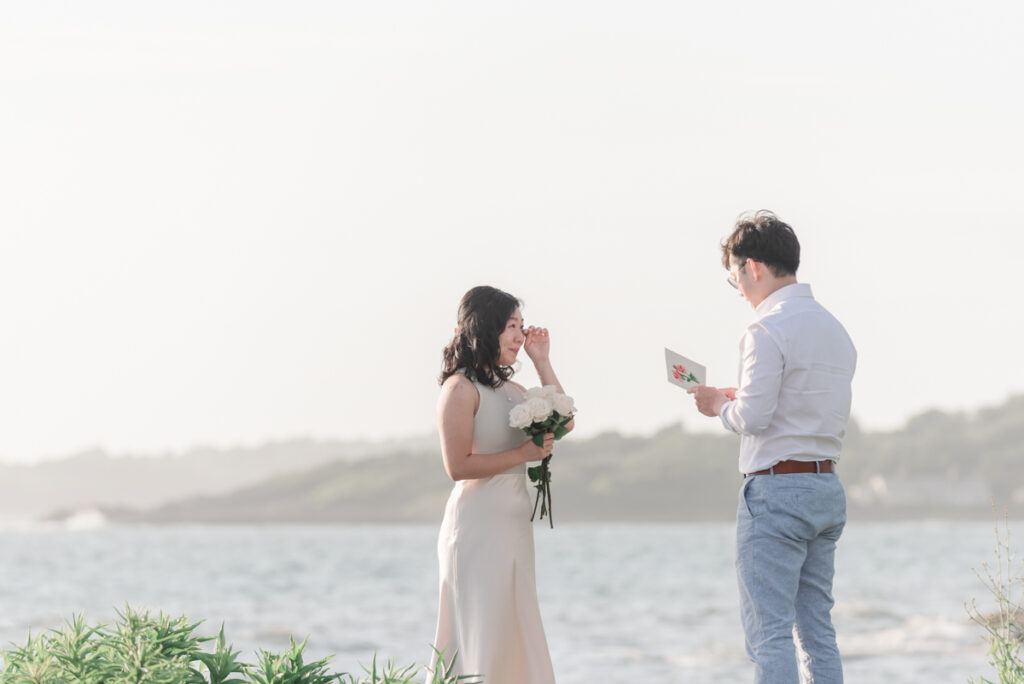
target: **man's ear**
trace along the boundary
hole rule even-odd
[[[755,282],[762,280],[765,276],[767,267],[764,263],[752,259],[748,259],[746,263],[746,269]]]

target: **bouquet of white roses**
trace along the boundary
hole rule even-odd
[[[542,446],[545,433],[553,433],[555,441],[569,433],[566,425],[573,417],[576,411],[573,398],[559,392],[554,385],[547,385],[541,388],[532,388],[525,393],[523,402],[514,406],[510,411],[509,422],[511,427],[521,429],[529,435],[537,446]],[[553,520],[551,514],[551,496],[549,463],[552,455],[548,455],[541,462],[540,466],[527,468],[528,477],[535,485],[537,492],[531,522],[535,519],[538,503],[541,505],[540,518],[549,517],[549,524],[553,529]]]

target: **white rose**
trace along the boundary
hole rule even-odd
[[[528,427],[532,422],[532,415],[526,403],[515,405],[510,412],[509,425],[514,428],[521,429]]]
[[[527,390],[524,395],[525,399],[540,398],[544,398],[548,396],[544,388],[535,387]]]
[[[550,400],[542,397],[534,397],[526,401],[525,404],[527,406],[534,421],[540,422],[549,417],[553,410],[553,406]]]
[[[545,397],[550,398],[554,396],[559,393],[556,385],[544,385],[542,388]]]
[[[572,397],[560,393],[554,395],[551,400],[554,410],[563,416],[567,416],[572,415],[575,411],[574,401]]]

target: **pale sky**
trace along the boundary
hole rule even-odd
[[[526,322],[551,329],[555,369],[580,408],[578,434],[646,433],[681,420],[688,429],[719,429],[663,378],[664,345],[708,364],[711,384],[735,384],[738,340],[753,312],[726,283],[717,246],[741,211],[771,208],[794,227],[804,249],[799,277],[846,326],[860,351],[852,414],[867,429],[892,429],[923,409],[974,410],[1024,391],[1024,319],[1020,302],[1024,136],[1024,4],[1013,2],[758,3],[596,2],[135,2],[9,2],[0,9],[0,421],[0,460],[36,460],[97,446],[119,452],[150,452],[298,437],[389,439],[433,432],[440,350],[451,335],[459,298],[470,286],[492,283],[522,298]],[[527,361],[517,379],[537,382]]]

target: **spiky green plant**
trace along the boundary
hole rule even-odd
[[[483,684],[483,678],[479,675],[458,675],[454,673],[458,652],[454,652],[450,661],[445,663],[444,652],[434,648],[435,656],[432,672],[434,677],[430,684],[456,684],[459,682],[466,684]]]
[[[975,570],[976,574],[996,600],[996,612],[986,614],[979,609],[975,599],[965,606],[970,619],[986,631],[985,638],[989,646],[988,654],[989,662],[996,670],[998,684],[1024,684],[1024,661],[1020,653],[1024,634],[1024,565],[1014,569],[1016,556],[1011,547],[1009,526],[1004,513],[1004,534],[1000,534],[998,518],[996,522],[996,567],[984,562],[981,571]],[[997,684],[991,680],[980,678],[981,684]]]
[[[306,641],[297,643],[292,639],[290,649],[280,654],[259,650],[255,666],[238,661],[239,652],[226,641],[223,624],[217,637],[197,636],[196,630],[202,622],[191,623],[185,616],[173,618],[162,613],[155,615],[126,606],[113,626],[89,626],[82,615],[73,615],[61,629],[53,629],[34,637],[30,635],[25,644],[0,652],[0,684],[412,684],[419,670],[416,666],[399,667],[391,660],[379,670],[375,654],[365,677],[359,678],[347,673],[337,674],[328,671],[329,657],[306,663],[304,656]],[[439,652],[428,684],[481,684],[480,677],[453,674],[454,660],[446,664]],[[215,641],[212,653],[204,648],[211,641]]]
[[[412,682],[417,670],[414,665],[403,668],[398,668],[393,660],[387,662],[385,668],[378,673],[376,653],[372,658],[370,667],[362,666],[366,676],[358,679],[353,675],[348,673],[343,674],[338,681],[342,684],[408,684]]]
[[[86,684],[101,684],[105,663],[97,636],[103,626],[90,626],[86,622],[83,614],[73,614],[70,620],[66,619],[62,630],[53,630],[48,633],[47,649],[54,659],[62,675],[70,681]]]
[[[196,654],[197,659],[205,666],[209,680],[209,684],[247,684],[248,680],[231,676],[236,674],[247,675],[247,666],[238,660],[239,651],[233,649],[231,645],[226,642],[223,622],[216,640],[215,649],[213,653],[200,652]]]
[[[376,656],[374,655],[370,667],[363,666],[365,675],[358,679],[354,675],[346,673],[339,679],[340,684],[411,684],[422,681],[416,677],[420,670],[414,666],[400,668],[395,665],[394,661],[389,661],[378,673]],[[426,668],[431,677],[427,684],[482,684],[483,680],[479,675],[458,675],[454,673],[455,654],[450,662],[445,662],[443,653],[435,648],[436,657],[432,668]]]
[[[189,623],[185,616],[173,618],[161,613],[152,618],[148,611],[136,611],[127,606],[113,632],[105,633],[99,654],[105,661],[103,669],[111,681],[121,684],[205,684],[205,678],[193,664],[199,662],[195,656],[210,637],[198,637],[193,632],[201,623]]]
[[[339,675],[328,673],[327,668],[328,657],[311,663],[304,663],[303,652],[307,640],[297,643],[291,638],[291,649],[281,654],[275,654],[262,650],[258,652],[257,665],[248,669],[253,683],[258,684],[329,684],[339,679]]]
[[[0,682],[7,684],[69,684],[72,680],[62,671],[60,665],[50,650],[46,636],[42,635],[34,637],[30,634],[25,644],[4,653],[4,670],[0,675]]]

